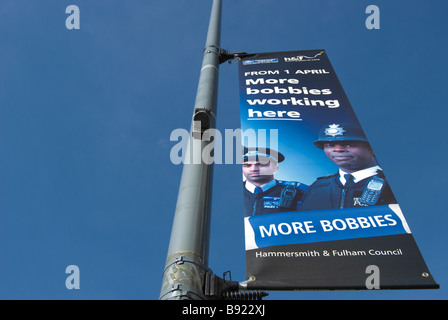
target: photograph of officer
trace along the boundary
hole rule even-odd
[[[242,169],[245,178],[244,185],[244,199],[245,217],[274,213],[290,211],[297,211],[300,206],[303,193],[307,186],[299,182],[291,181],[278,180],[273,177],[279,168],[278,164],[285,160],[284,155],[270,148],[250,148],[244,147]]]
[[[318,140],[314,142],[315,146],[323,150],[328,158],[339,167],[338,173],[318,178],[307,190],[302,200],[300,211],[334,209],[389,204],[397,202],[390,188],[371,148],[361,128],[356,126],[341,124],[332,124],[323,128],[319,134]]]

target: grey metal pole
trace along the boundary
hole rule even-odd
[[[213,0],[213,3],[200,75],[194,108],[194,112],[190,130],[189,148],[185,157],[170,241],[159,300],[198,300],[207,299],[204,293],[205,274],[210,271],[208,267],[208,260],[212,190],[213,164],[203,159],[202,151],[209,142],[203,136],[203,131],[210,128],[215,128],[217,101],[218,79],[220,56],[221,0]]]

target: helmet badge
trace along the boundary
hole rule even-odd
[[[347,131],[345,130],[337,124],[332,124],[331,126],[330,124],[328,128],[325,128],[325,135],[334,137],[336,136],[343,135],[344,131],[345,132]]]

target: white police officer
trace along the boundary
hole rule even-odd
[[[395,198],[388,184],[372,150],[361,128],[352,125],[338,124],[330,124],[322,129],[319,134],[318,140],[313,143],[324,151],[328,158],[339,167],[338,173],[318,178],[307,190],[302,200],[300,211],[345,208],[387,204],[396,203]]]
[[[249,148],[245,147],[243,151],[243,173],[246,179],[244,182],[244,199],[245,217],[259,215],[289,211],[297,211],[300,206],[303,193],[307,186],[299,182],[278,180],[274,179],[274,175],[278,169],[278,164],[285,159],[284,155],[270,148]]]

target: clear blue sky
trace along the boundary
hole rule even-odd
[[[170,163],[170,132],[177,128],[188,128],[191,118],[211,5],[211,1],[197,0],[131,1],[43,0],[1,0],[0,8],[0,299],[158,299],[182,167]],[[424,257],[441,289],[417,291],[270,292],[269,299],[447,299],[447,253],[446,174],[447,82],[446,1],[324,0],[305,1],[287,0],[223,0],[222,47],[231,51],[264,52],[316,49],[325,49],[352,105],[378,157]],[[237,165],[215,165],[215,173],[209,266],[217,275],[231,269],[233,280],[245,281],[245,263],[241,179],[241,168]],[[239,128],[239,101],[237,63],[220,65],[218,129]],[[81,289],[67,291],[65,267],[77,264],[81,273]],[[365,9],[371,3],[380,7],[380,30],[367,30]],[[80,6],[80,30],[67,30],[65,8],[72,4]]]

